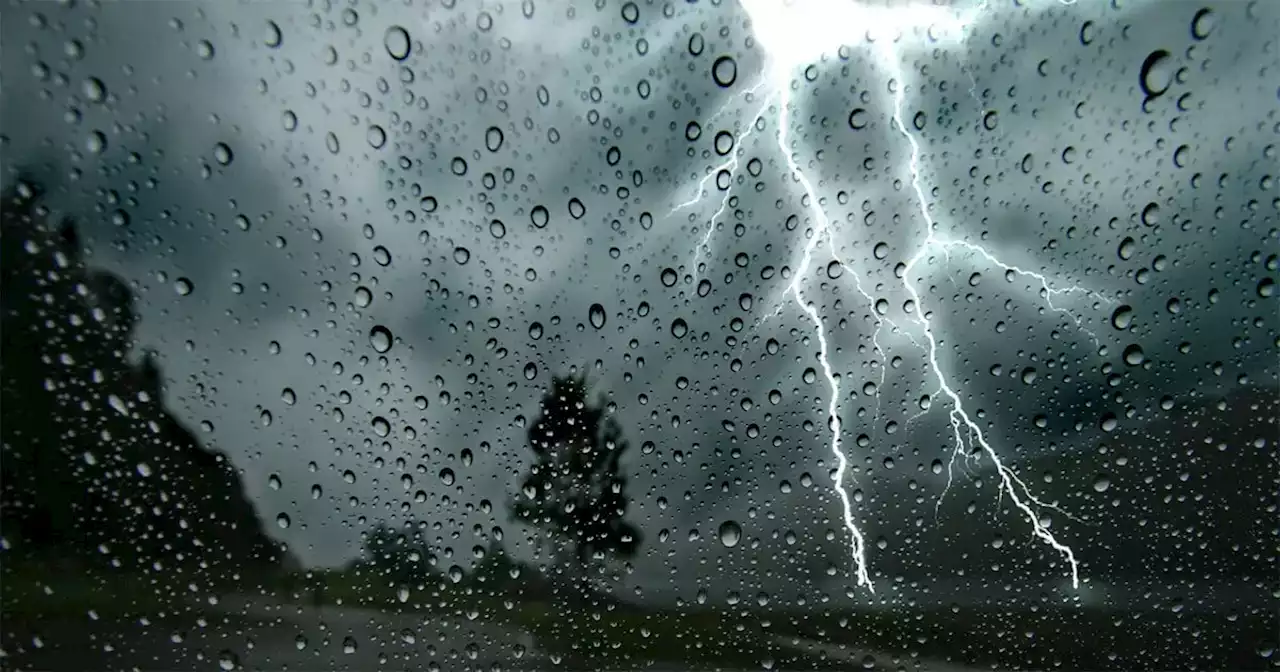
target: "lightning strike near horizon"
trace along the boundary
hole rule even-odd
[[[826,411],[831,435],[829,449],[836,462],[832,485],[841,506],[842,522],[849,535],[856,582],[874,591],[866,560],[865,537],[854,517],[851,499],[844,485],[851,461],[842,447],[840,376],[832,365],[827,324],[817,303],[808,297],[807,287],[818,246],[825,242],[830,264],[848,274],[875,322],[870,341],[879,360],[880,386],[876,393],[876,420],[885,383],[887,355],[880,338],[886,326],[922,351],[937,390],[924,399],[946,398],[953,445],[947,468],[947,484],[935,506],[935,513],[951,487],[955,458],[985,455],[998,474],[1000,499],[1007,498],[1030,525],[1032,535],[1061,555],[1069,566],[1073,588],[1079,586],[1079,568],[1073,551],[1051,533],[1042,512],[1048,508],[1068,516],[1054,505],[1040,500],[1002,459],[992,441],[971,416],[939,351],[939,330],[916,284],[928,274],[920,266],[939,256],[950,263],[953,251],[1032,282],[1044,307],[1070,321],[1098,347],[1098,337],[1085,327],[1083,318],[1054,301],[1072,295],[1087,297],[1097,305],[1113,303],[1107,296],[1080,286],[1057,282],[1043,272],[1008,263],[986,246],[940,234],[926,195],[922,142],[903,121],[907,85],[901,64],[907,40],[924,32],[933,43],[963,44],[969,28],[990,8],[987,0],[964,12],[932,4],[869,5],[849,0],[843,4],[805,0],[739,0],[751,20],[752,29],[767,58],[762,75],[745,95],[748,99],[767,86],[767,92],[749,124],[737,135],[731,156],[700,180],[693,198],[674,207],[670,214],[699,204],[709,179],[724,175],[720,205],[707,224],[693,253],[693,273],[696,279],[705,254],[709,252],[717,221],[726,211],[744,143],[758,130],[767,112],[775,111],[777,148],[788,178],[800,186],[802,207],[810,214],[810,228],[796,227],[805,238],[789,282],[780,291],[774,309],[760,318],[755,327],[782,314],[788,296],[810,324],[818,346],[817,357],[830,394]],[[792,76],[801,66],[816,61],[837,48],[866,42],[875,64],[886,71],[891,100],[890,125],[910,147],[906,170],[923,232],[900,277],[895,278],[909,298],[911,330],[884,314],[867,288],[863,274],[837,252],[838,235],[816,187],[797,160],[791,146]],[[970,95],[982,110],[974,75],[965,67]],[[908,425],[934,407],[926,403],[906,421]],[[712,118],[728,110],[728,102]],[[1058,4],[1069,5],[1075,1],[1057,0]]]

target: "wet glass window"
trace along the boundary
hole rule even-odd
[[[992,670],[1279,670],[1280,323],[1275,284],[1280,271],[1280,5],[1262,0],[750,0],[117,2],[4,0],[0,142],[0,392],[0,666],[7,670]]]

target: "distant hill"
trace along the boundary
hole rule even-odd
[[[222,453],[203,448],[189,429],[164,407],[163,378],[152,352],[144,353],[139,364],[130,361],[136,320],[132,292],[122,279],[87,266],[74,221],[53,222],[36,184],[21,180],[4,194],[0,235],[0,425],[2,485],[0,508],[7,558],[63,558],[140,567],[200,566],[209,569],[277,564],[284,558],[279,546],[265,534],[252,504],[245,498],[237,472]]]

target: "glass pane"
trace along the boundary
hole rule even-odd
[[[1277,310],[1280,4],[1159,0],[740,0],[736,2],[6,1],[3,9],[2,396],[0,667],[17,670],[340,670],[1277,669],[1280,314]]]

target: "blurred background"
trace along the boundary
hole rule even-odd
[[[1277,669],[1280,634],[1277,265],[1280,7],[1264,2],[987,0],[983,2],[388,2],[4,2],[0,54],[0,315],[0,668],[17,670],[1052,669]]]

